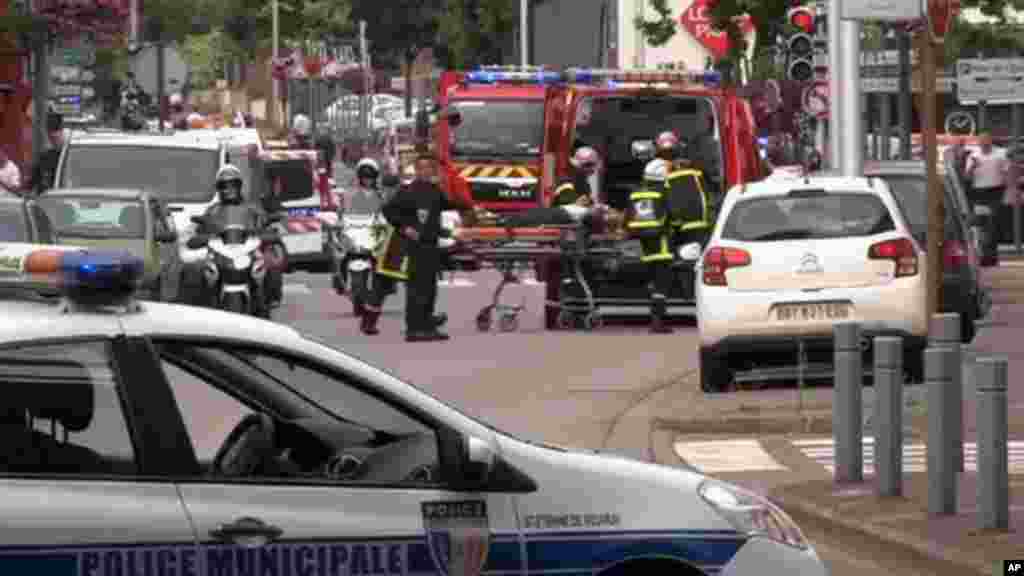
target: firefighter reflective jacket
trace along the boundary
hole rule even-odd
[[[672,259],[669,243],[668,214],[668,208],[665,194],[655,186],[648,185],[631,194],[632,215],[627,225],[629,231],[631,235],[641,240],[643,251],[642,262],[651,262]]]
[[[697,169],[686,167],[676,169],[669,174],[666,180],[667,202],[669,209],[669,216],[673,229],[684,232],[699,230],[708,230],[713,226],[712,209],[712,203],[704,183],[703,173]]]
[[[573,205],[581,196],[591,196],[591,190],[586,178],[582,177],[564,178],[556,187],[552,206],[558,206]]]

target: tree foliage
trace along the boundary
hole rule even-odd
[[[438,16],[445,7],[445,0],[392,0],[388,1],[376,0],[352,0],[352,14],[355,19],[362,19],[368,22],[367,36],[371,46],[375,66],[398,68],[401,63],[411,62],[421,48],[435,45],[437,37],[439,22]]]
[[[515,12],[512,0],[446,0],[444,9],[439,16],[439,34],[444,47],[441,55],[447,68],[461,69],[483,64],[500,64],[503,60],[503,52],[508,43],[508,35],[514,27]]]

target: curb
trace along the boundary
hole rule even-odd
[[[794,511],[801,515],[836,525],[846,530],[854,532],[866,537],[902,547],[929,560],[948,564],[952,568],[983,576],[990,576],[993,572],[993,565],[987,563],[981,564],[963,559],[954,551],[949,551],[931,545],[923,540],[908,536],[898,532],[886,530],[867,522],[860,522],[848,519],[827,508],[809,502],[791,494],[773,493],[770,498],[778,505],[785,509]]]
[[[656,429],[669,431],[679,434],[702,434],[723,435],[728,434],[749,435],[753,434],[764,435],[814,434],[832,435],[832,418],[830,413],[810,414],[806,413],[801,416],[765,417],[738,417],[732,416],[715,419],[693,420],[684,420],[661,418],[653,418],[650,425]]]

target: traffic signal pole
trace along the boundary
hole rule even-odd
[[[834,170],[840,170],[843,144],[841,135],[845,132],[841,115],[841,104],[844,100],[840,78],[840,55],[842,48],[840,44],[840,21],[841,0],[828,0],[827,24],[829,72],[829,91],[830,95],[829,134],[830,151],[829,156],[829,166]]]
[[[841,137],[846,136],[841,146],[840,163],[840,174],[847,177],[859,177],[863,175],[864,152],[864,135],[860,91],[860,37],[862,26],[861,22],[853,20],[839,20],[839,43],[832,45],[838,47],[837,88],[834,100],[839,102],[840,130],[836,130]],[[833,6],[837,20],[839,15],[839,2],[833,0]],[[846,91],[840,91],[840,87],[846,87]]]

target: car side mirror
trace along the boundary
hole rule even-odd
[[[156,234],[155,239],[158,243],[171,243],[177,241],[177,233],[174,231],[163,231]]]
[[[483,440],[479,438],[465,435],[453,429],[444,429],[439,435],[441,458],[446,470],[444,474],[447,483],[457,490],[464,491],[480,491],[486,489],[491,481],[496,459],[493,448]]]
[[[190,221],[194,224],[201,226],[205,225],[205,219],[201,216],[191,216]]]
[[[489,479],[494,466],[495,455],[491,446],[481,439],[474,437],[467,437],[465,443],[465,456],[463,460],[463,469],[466,481],[473,485],[484,486]]]

